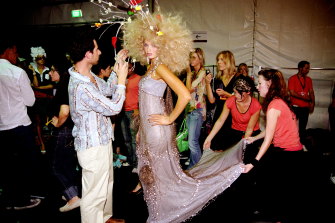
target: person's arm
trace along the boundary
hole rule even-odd
[[[310,104],[309,109],[310,113],[313,113],[315,105],[315,97],[313,88],[312,88],[310,89],[309,90]]]
[[[191,88],[194,89],[202,82],[206,75],[205,70],[200,70],[199,73],[198,77],[191,83]]]
[[[295,97],[295,98],[309,102],[310,100],[310,96],[307,94],[301,95],[301,94],[296,92],[292,89],[290,89],[289,92],[290,96]]]
[[[230,97],[234,95],[224,90],[222,90],[222,94],[225,98],[229,98]]]
[[[255,158],[255,159],[259,161],[261,159],[268,149],[272,142],[274,135],[278,119],[282,111],[272,108],[268,111],[267,112],[266,116],[267,122],[265,132],[265,136],[262,144]],[[244,173],[246,173],[250,171],[254,166],[250,163],[250,164],[245,165],[245,169]]]
[[[253,131],[254,128],[259,119],[260,114],[260,110],[259,110],[253,114],[249,120],[245,133],[244,138],[250,137],[252,135]]]
[[[118,84],[118,79],[115,71],[112,71],[112,72],[107,80],[107,82],[101,79],[98,79],[99,83],[99,86],[101,86],[101,90],[105,96],[111,96],[115,93],[117,82]]]
[[[211,104],[215,103],[215,98],[213,94],[212,88],[211,87],[212,75],[211,73],[207,75],[206,78],[206,91],[208,100]]]
[[[156,71],[156,75],[166,82],[169,87],[176,93],[177,97],[178,97],[177,102],[173,110],[170,114],[165,115],[151,114],[148,121],[155,125],[169,125],[175,121],[178,117],[184,110],[187,104],[190,100],[191,96],[188,90],[181,80],[174,74],[170,71],[166,65],[162,64],[157,67]]]
[[[19,83],[20,91],[22,94],[23,101],[26,106],[33,106],[33,105],[35,102],[35,96],[31,86],[30,80],[27,74],[23,69],[19,79]]]
[[[233,94],[230,93],[222,89],[217,89],[216,92],[220,97],[227,99],[233,95]]]
[[[120,67],[119,64],[123,64],[127,62],[125,61],[128,55],[128,50],[124,49],[123,49],[119,51],[116,57],[116,61],[114,66],[112,72],[107,80],[108,81],[100,81],[103,79],[98,79],[101,90],[105,96],[112,96],[115,92],[117,88],[116,87],[117,84],[119,84],[118,75]],[[124,83],[121,79],[122,83],[121,84],[125,85],[125,80]],[[126,79],[127,78],[123,79],[126,80]]]
[[[218,119],[215,123],[213,127],[213,128],[210,133],[207,137],[204,143],[203,148],[206,149],[210,148],[210,146],[211,142],[214,137],[219,131],[225,122],[230,112],[230,111],[225,102],[224,107],[221,113],[221,114]]]
[[[192,87],[192,78],[193,74],[189,65],[186,69],[187,74],[186,81],[186,85],[187,89],[191,92],[189,93],[193,93],[194,89]]]
[[[64,104],[60,106],[60,110],[58,116],[59,117],[55,116],[52,119],[51,125],[52,124],[56,127],[58,128],[62,126],[65,122],[69,116],[70,112],[69,105],[66,105]]]
[[[36,88],[40,85],[39,84],[37,77],[36,72],[33,72],[33,80],[32,85],[35,89]]]
[[[36,88],[37,86],[38,88],[39,84],[37,77],[36,72],[33,66],[31,64],[27,67],[32,71],[33,77],[32,86]]]
[[[37,89],[51,89],[55,87],[51,84],[49,84],[47,85],[34,87]]]
[[[101,113],[106,116],[110,116],[118,114],[122,109],[125,98],[125,81],[127,76],[128,68],[128,63],[124,61],[120,63],[122,64],[117,63],[114,68],[117,73],[118,77],[118,83],[116,91],[113,95],[112,100],[102,95],[100,91],[90,85],[86,84],[81,84],[77,89],[77,95],[80,95],[80,98],[77,97],[78,103],[84,104],[82,105],[98,113]]]

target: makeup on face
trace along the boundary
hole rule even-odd
[[[146,40],[143,45],[146,56],[150,59],[153,59],[157,57],[158,47],[157,48],[154,44],[153,45],[151,41]]]
[[[262,75],[260,75],[258,80],[258,84],[257,88],[261,97],[265,97],[268,92],[269,88],[268,80],[267,82]]]

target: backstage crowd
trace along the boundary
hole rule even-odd
[[[126,166],[135,175],[139,175],[143,167],[136,152],[140,138],[138,132],[145,131],[135,123],[140,122],[141,111],[139,107],[140,101],[141,81],[148,76],[158,80],[155,75],[161,76],[172,90],[173,103],[178,109],[180,95],[185,93],[178,90],[161,75],[161,64],[155,64],[155,57],[149,58],[152,64],[147,67],[132,61],[125,50],[119,51],[114,65],[112,59],[99,54],[98,43],[94,39],[93,51],[89,48],[84,52],[63,52],[58,55],[49,55],[42,46],[31,46],[30,58],[22,58],[18,55],[15,42],[4,40],[0,44],[0,141],[6,142],[1,161],[1,209],[5,211],[18,211],[37,207],[43,203],[43,199],[31,196],[33,175],[42,167],[35,165],[36,157],[46,156],[53,175],[62,189],[60,199],[64,199],[64,205],[59,207],[59,212],[68,212],[81,207],[81,218],[86,218],[88,222],[123,222],[112,218],[113,214],[109,213],[103,216],[103,220],[90,214],[90,205],[113,190],[112,171]],[[256,81],[249,73],[248,65],[244,63],[236,64],[234,54],[228,50],[219,51],[216,57],[216,71],[206,69],[205,52],[200,48],[195,48],[189,55],[189,65],[177,76],[187,90],[187,106],[182,108],[175,118],[173,128],[178,132],[181,123],[185,120],[188,133],[188,150],[179,153],[181,169],[191,172],[197,165],[206,151],[211,150],[217,153],[224,153],[242,140],[247,142],[243,158],[244,167],[239,178],[223,193],[231,199],[238,193],[244,200],[235,201],[234,205],[241,202],[243,207],[253,202],[254,208],[233,207],[244,213],[248,211],[263,211],[277,217],[279,222],[296,222],[308,208],[301,206],[312,186],[318,184],[308,171],[313,169],[304,157],[304,153],[308,152],[309,140],[306,128],[309,116],[314,110],[316,99],[314,95],[313,82],[309,76],[310,62],[303,60],[297,63],[297,72],[286,81],[279,70],[272,69],[259,71]],[[79,80],[91,82],[102,92],[111,90],[102,86],[116,86],[111,95],[103,98],[94,91],[87,93],[87,88],[76,94]],[[90,176],[90,165],[108,166],[111,182],[100,182],[105,176],[94,177]],[[106,145],[106,151],[100,154],[113,159],[92,162],[86,158],[96,155],[86,154]],[[137,195],[143,194],[143,190],[149,191],[144,179],[139,177],[139,183],[128,192]],[[333,100],[329,108],[332,135],[334,135],[334,111],[335,105],[333,92]],[[84,66],[80,66],[88,57],[96,58],[96,62],[91,62],[91,69],[81,70]],[[97,118],[91,113],[79,113],[86,110],[91,106],[95,107],[96,114],[103,114],[102,118]],[[101,140],[104,144],[98,145],[85,140],[83,135]],[[161,125],[163,117],[153,117],[149,121],[153,125]],[[155,54],[152,44],[149,40],[143,46],[148,48],[148,55]],[[106,191],[99,191],[95,186],[108,184]],[[248,222],[244,218],[235,215],[236,222]],[[84,72],[88,73],[89,78],[78,77]],[[262,126],[260,119],[267,118],[266,125]],[[93,94],[94,101],[84,94]],[[84,102],[79,109],[78,98]],[[71,77],[76,77],[77,82],[71,82]],[[79,122],[83,117],[88,121],[84,123]],[[330,180],[335,183],[335,179],[332,174]],[[104,117],[108,117],[109,122],[105,123]],[[76,123],[86,125],[79,128]],[[329,173],[335,173],[332,166]]]

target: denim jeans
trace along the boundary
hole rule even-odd
[[[74,149],[74,139],[72,135],[72,128],[67,127],[63,127],[59,129],[55,128],[52,133],[53,137],[52,164],[52,169],[53,173],[57,178],[63,187],[64,189],[63,193],[66,199],[69,200],[75,196],[79,196],[78,187],[80,180],[79,176],[79,172],[76,170],[78,166],[78,162],[75,150]]]
[[[128,161],[130,165],[131,165],[135,168],[137,167],[137,163],[136,146],[136,133],[134,129],[131,127],[133,126],[131,123],[133,119],[132,114],[133,116],[134,111],[132,110],[130,111],[123,111],[121,114],[121,129],[123,137],[128,154]]]
[[[187,117],[188,137],[189,146],[190,152],[190,163],[188,167],[189,168],[193,167],[200,159],[202,154],[200,145],[199,140],[203,121],[202,114],[202,109],[196,109],[189,113]]]

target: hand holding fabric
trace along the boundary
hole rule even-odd
[[[210,140],[206,138],[206,139],[203,145],[203,149],[205,150],[210,149],[211,144],[211,140]]]

